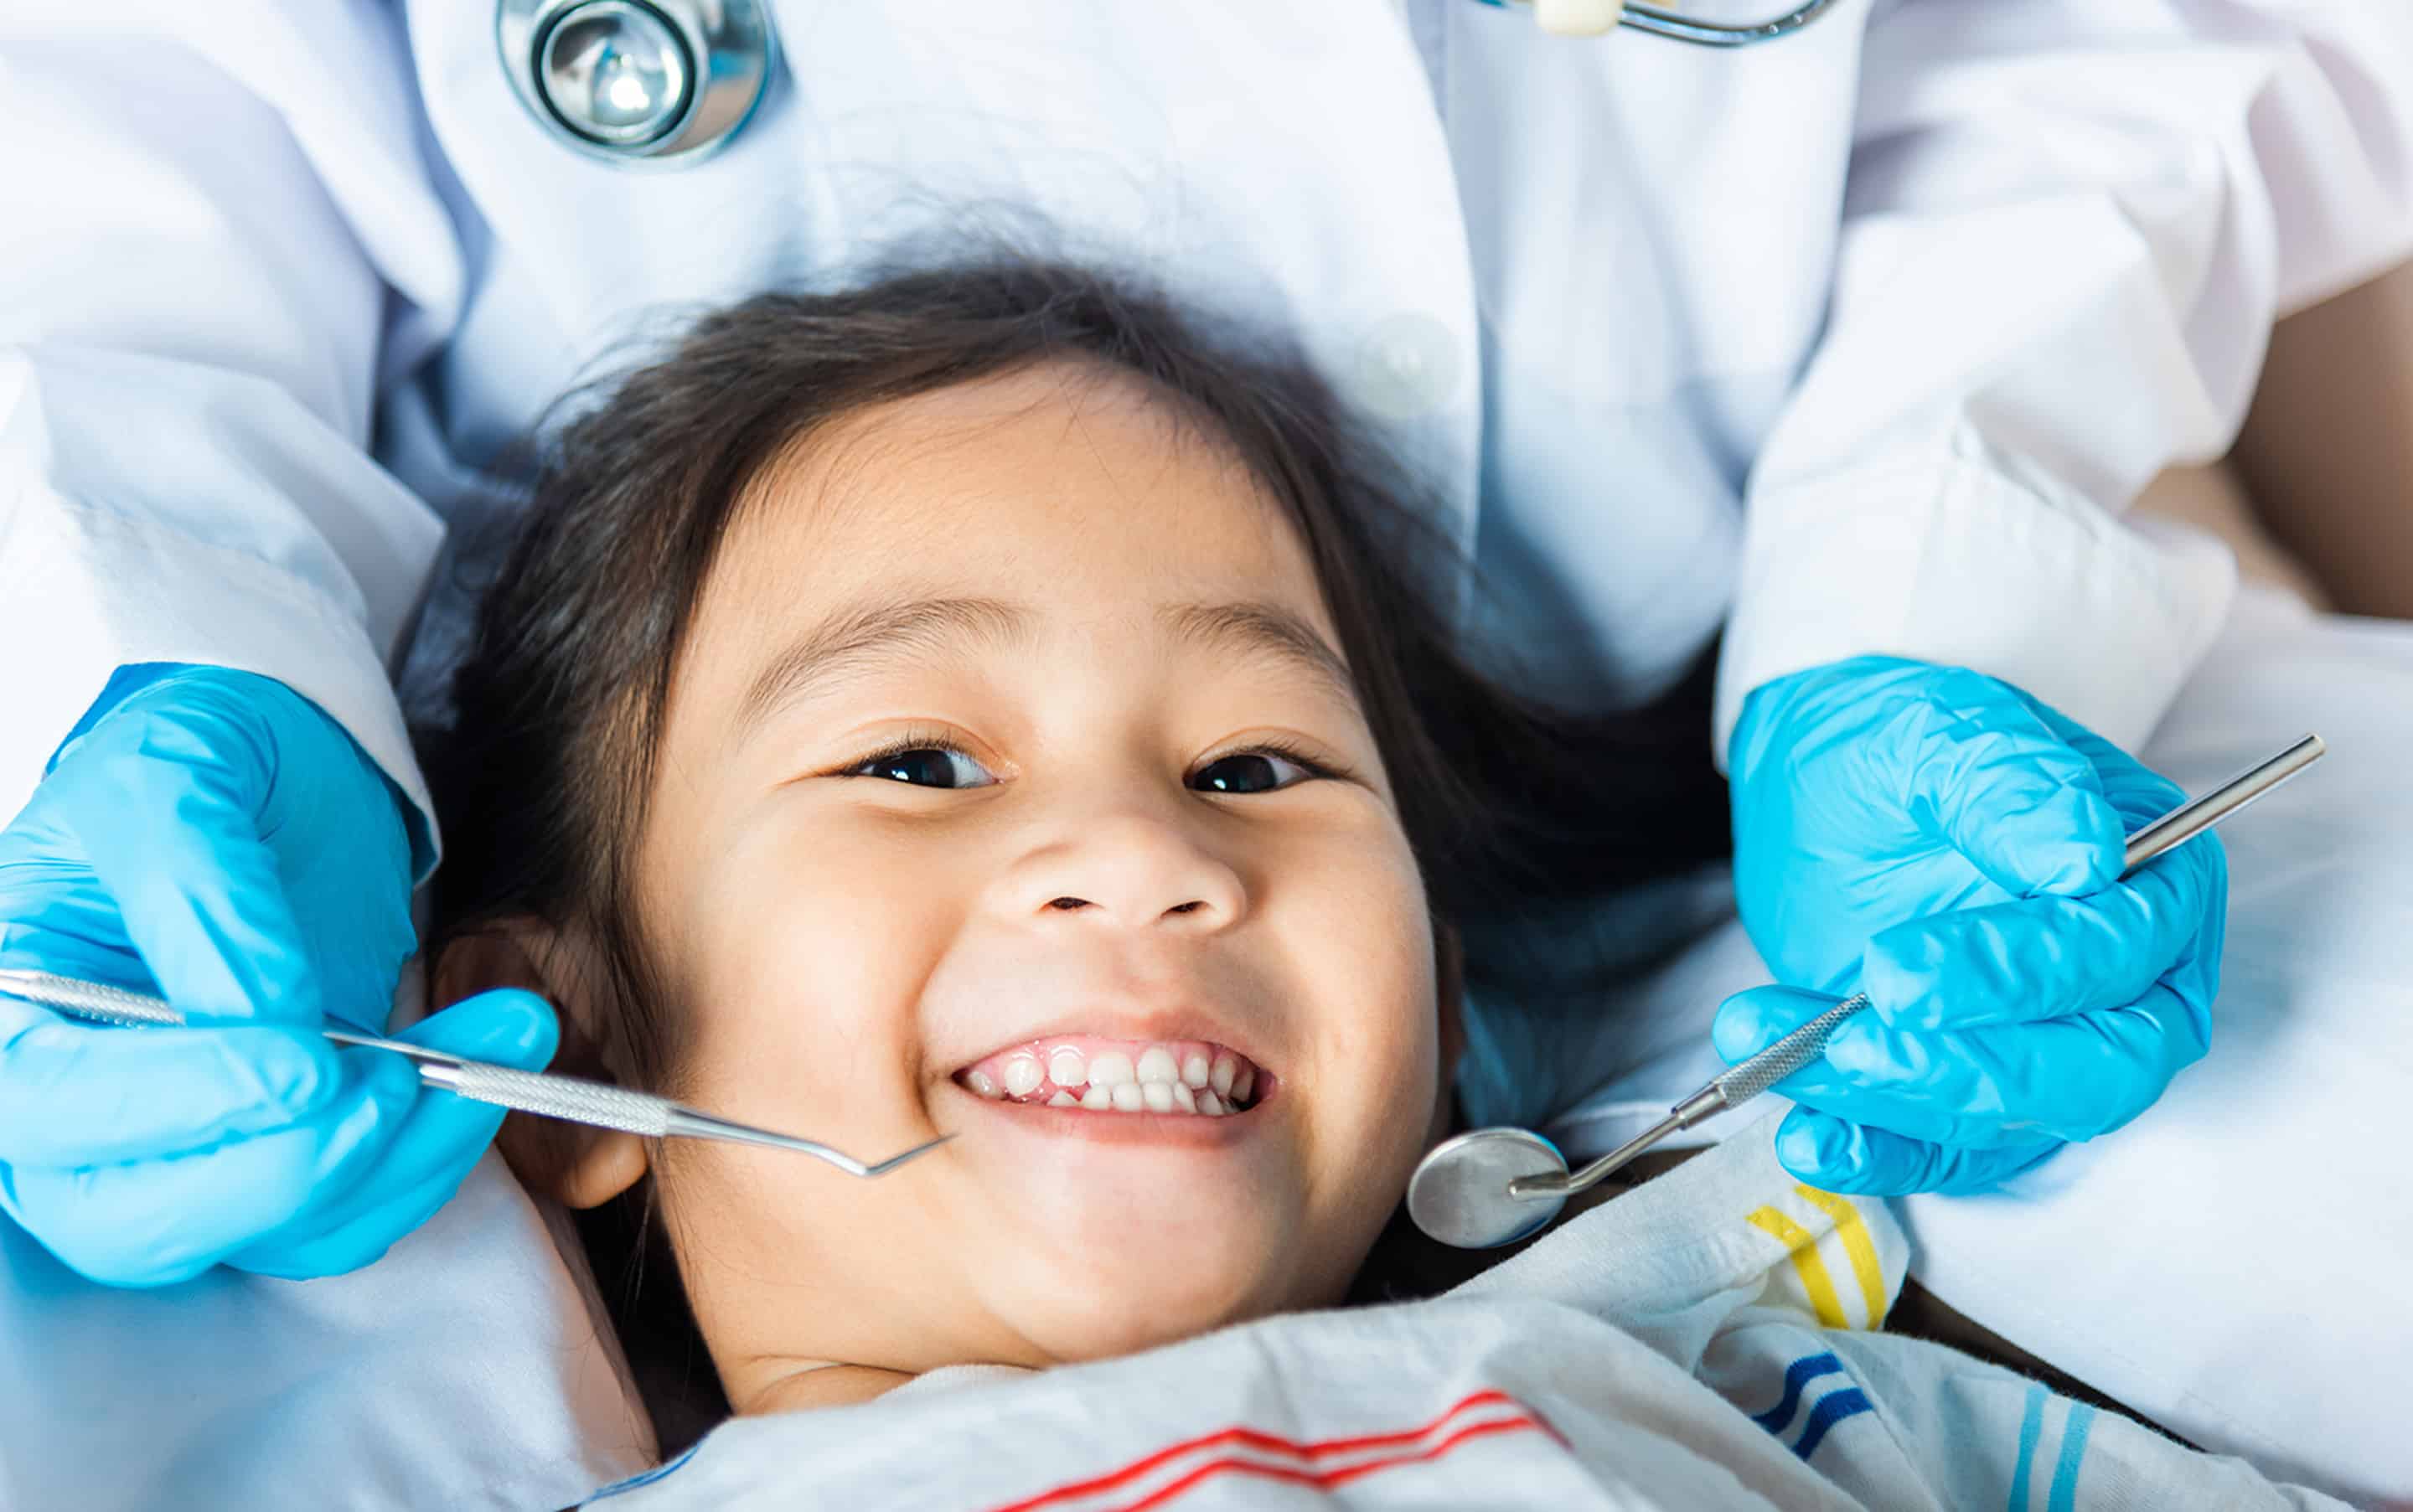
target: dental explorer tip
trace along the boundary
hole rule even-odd
[[[878,1177],[918,1158],[953,1140],[957,1135],[950,1133],[864,1168],[861,1174],[867,1177]]]

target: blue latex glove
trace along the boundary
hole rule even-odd
[[[0,1206],[64,1262],[91,1279],[126,1286],[173,1283],[222,1262],[285,1277],[332,1274],[368,1263],[442,1204],[492,1139],[501,1112],[422,1088],[413,1068],[391,1051],[338,1050],[314,1030],[324,1015],[375,1033],[383,1026],[401,965],[412,948],[409,849],[397,796],[340,726],[274,680],[207,667],[125,669],[0,839],[0,966],[52,971],[163,994],[197,1027],[139,1030],[90,1027],[0,996]],[[556,1027],[542,1001],[515,991],[476,998],[418,1026],[407,1037],[533,1069],[550,1060]]]
[[[1856,989],[1869,993],[1873,1008],[1836,1032],[1823,1060],[1777,1086],[1797,1103],[1776,1135],[1780,1161],[1804,1181],[1826,1190],[1887,1194],[1984,1190],[2075,1142],[2116,1129],[2142,1112],[2208,1045],[2227,910],[2227,864],[2217,838],[2199,836],[2121,882],[2125,835],[2184,800],[2181,790],[2084,728],[2006,684],[1971,671],[1864,657],[1775,680],[1747,699],[1730,749],[1739,902],[1747,931],[1785,986],[1751,989],[1722,1004],[1712,1030],[1717,1050],[1731,1064],[1757,1051]]]

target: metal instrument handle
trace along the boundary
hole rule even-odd
[[[41,1004],[82,1021],[116,1028],[190,1027],[184,1014],[164,1000],[105,984],[15,970],[0,970],[0,992]],[[329,1041],[345,1045],[391,1050],[421,1062],[458,1063],[463,1058],[440,1049],[322,1026],[318,1031]],[[253,1025],[230,1024],[223,1027],[294,1027],[263,1020]]]
[[[674,1105],[666,1100],[645,1093],[554,1074],[535,1074],[506,1067],[473,1062],[448,1064],[422,1062],[418,1068],[423,1080],[469,1099],[496,1106],[659,1138],[667,1135]]]
[[[422,1082],[470,1100],[536,1115],[659,1139],[678,1136],[733,1141],[811,1155],[860,1178],[879,1177],[950,1141],[945,1134],[869,1165],[833,1147],[772,1130],[757,1128],[688,1108],[654,1094],[548,1072],[537,1073],[466,1060],[431,1047],[324,1028],[319,1032],[338,1044],[393,1051],[412,1059]],[[122,1027],[175,1027],[185,1022],[180,1011],[162,1000],[111,986],[38,972],[0,969],[0,993],[22,998],[87,1020]]]
[[[96,982],[75,981],[73,994],[39,990],[20,978],[31,978],[33,974],[10,971],[0,984],[0,991],[72,1014],[77,1017],[119,1028],[152,1027],[184,1027],[183,1014],[159,999]]]
[[[1866,993],[1857,993],[1799,1027],[1765,1052],[1734,1066],[1717,1077],[1710,1084],[1724,1099],[1722,1108],[1736,1107],[1760,1095],[1779,1081],[1819,1060],[1832,1035],[1843,1022],[1871,1005]],[[1717,1106],[1704,1111],[1721,1111]]]

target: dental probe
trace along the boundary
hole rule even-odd
[[[1571,1175],[1562,1151],[1541,1134],[1517,1128],[1486,1128],[1458,1134],[1429,1150],[1413,1175],[1407,1197],[1411,1218],[1427,1236],[1458,1248],[1479,1249],[1508,1245],[1539,1230],[1559,1214],[1567,1197],[1582,1192],[1671,1135],[1755,1098],[1775,1083],[1818,1060],[1838,1027],[1871,1005],[1865,992],[1843,1000],[1674,1104],[1665,1119]],[[2254,802],[2324,755],[2327,747],[2317,734],[2307,734],[2285,750],[2139,828],[2127,838],[2122,877]]]
[[[877,1178],[954,1138],[950,1134],[870,1165],[818,1142],[722,1119],[653,1094],[557,1074],[529,1072],[470,1060],[431,1047],[322,1027],[319,1032],[335,1044],[392,1051],[411,1059],[422,1081],[474,1101],[562,1120],[653,1137],[705,1138],[785,1149],[811,1156],[858,1178]],[[37,971],[0,970],[0,991],[88,1021],[125,1027],[182,1027],[185,1016],[164,999]]]

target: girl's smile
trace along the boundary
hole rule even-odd
[[[1254,1106],[1271,1093],[1275,1078],[1248,1056],[1216,1041],[1176,1037],[1121,1038],[1055,1031],[987,1055],[956,1075],[956,1082],[984,1099],[1012,1104],[1104,1112],[1232,1116]]]

